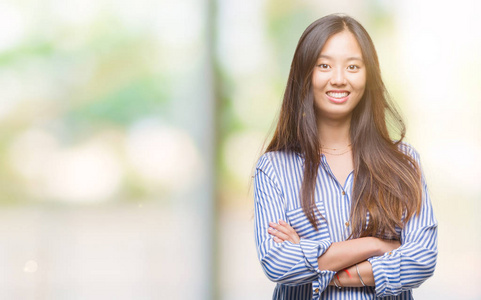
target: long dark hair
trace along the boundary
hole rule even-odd
[[[304,159],[304,173],[300,196],[303,210],[312,225],[318,230],[318,218],[322,217],[317,209],[314,198],[315,184],[321,156],[311,79],[317,58],[327,40],[332,36],[345,30],[349,31],[354,35],[360,46],[367,74],[365,91],[359,103],[352,113],[350,132],[354,169],[354,183],[351,210],[352,238],[368,236],[374,236],[386,238],[397,238],[396,228],[402,228],[404,223],[420,210],[422,199],[421,178],[419,166],[413,158],[403,152],[398,146],[405,136],[405,126],[399,114],[390,102],[381,75],[377,54],[372,40],[361,24],[349,16],[333,14],[323,17],[310,25],[301,36],[294,55],[277,125],[274,136],[265,151],[291,151],[301,154]],[[400,138],[394,142],[390,136],[387,126],[388,119],[398,131]],[[369,224],[366,223],[369,214]]]

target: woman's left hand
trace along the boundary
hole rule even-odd
[[[279,223],[269,222],[270,228],[269,226],[268,232],[272,235],[275,242],[280,243],[284,242],[285,241],[289,241],[295,244],[299,244],[300,243],[300,239],[297,233],[289,224],[282,220],[279,220]]]

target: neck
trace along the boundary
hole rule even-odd
[[[334,120],[324,119],[318,120],[317,124],[318,130],[318,137],[321,145],[325,147],[334,148],[342,148],[347,146],[351,143],[350,138],[350,118],[347,120]]]

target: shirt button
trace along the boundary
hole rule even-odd
[[[319,291],[319,289],[317,288],[313,291],[316,293],[320,292]]]
[[[347,220],[345,223],[346,228],[347,227],[349,227],[349,222]]]
[[[389,255],[392,255],[392,252],[389,252]]]
[[[344,190],[342,191],[342,195],[345,195],[346,194]]]

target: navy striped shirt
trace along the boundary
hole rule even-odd
[[[303,175],[303,159],[301,155],[290,152],[279,151],[265,153],[259,160],[256,166],[254,184],[255,212],[255,238],[258,256],[263,269],[268,278],[277,283],[272,299],[375,299],[379,297],[386,299],[412,299],[412,289],[417,287],[433,274],[435,268],[437,255],[437,225],[423,174],[422,180],[423,190],[423,201],[421,211],[410,219],[400,233],[402,246],[386,254],[368,259],[372,266],[376,287],[346,288],[338,289],[328,284],[336,273],[328,270],[319,270],[317,258],[323,254],[332,243],[346,240],[350,233],[350,215],[351,195],[353,187],[353,173],[349,174],[343,186],[335,178],[323,154],[318,172],[315,194],[315,202],[320,212],[325,217],[320,219],[319,231],[315,231],[303,212],[299,196]],[[299,245],[290,242],[276,243],[268,233],[269,221],[276,222],[283,219],[295,229],[301,239]],[[409,145],[403,143],[400,147],[420,164],[418,153]]]

